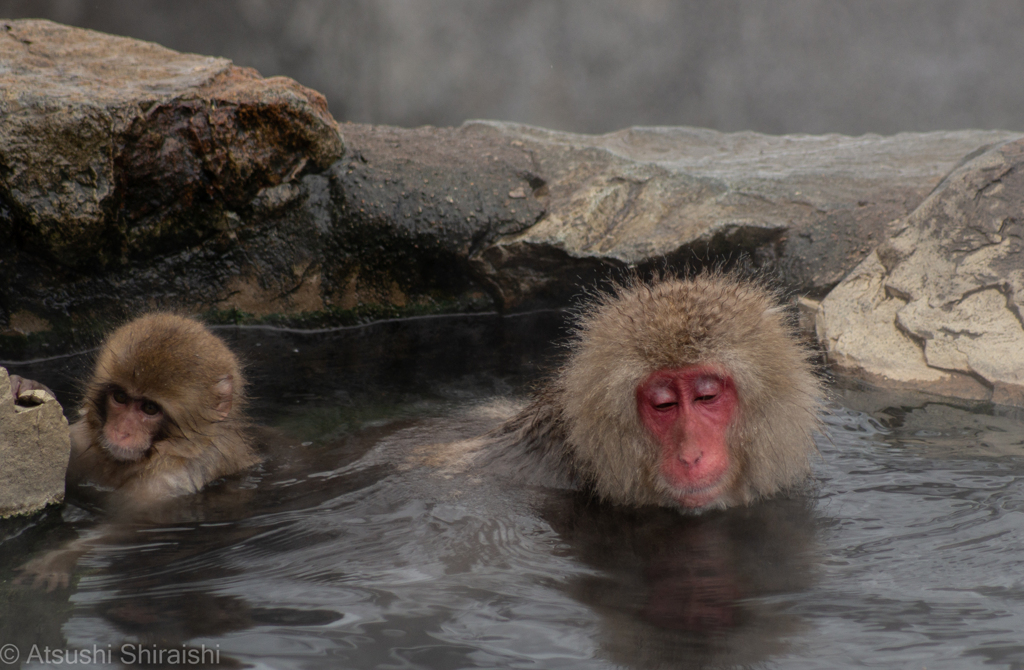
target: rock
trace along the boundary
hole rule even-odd
[[[292,181],[307,168],[325,168],[342,154],[344,143],[321,95],[284,77],[264,79],[251,69],[235,67],[225,59],[178,53],[151,43],[68,27],[42,20],[0,21],[0,166],[0,217],[12,222],[24,248],[40,253],[66,267],[89,270],[162,255],[169,249],[195,244],[234,226],[237,210],[247,205],[260,190]]]
[[[33,513],[52,503],[63,501],[65,487],[64,480],[70,454],[70,443],[68,423],[58,402],[48,393],[38,390],[27,393],[39,404],[28,407],[15,404],[7,371],[0,366],[0,517]]]
[[[496,122],[469,122],[457,128],[399,128],[344,124],[345,144],[320,95],[284,78],[263,79],[222,59],[177,53],[156,45],[38,21],[0,21],[0,290],[0,355],[19,358],[91,346],[110,326],[147,309],[162,308],[202,314],[210,321],[321,327],[419,313],[498,308],[514,310],[567,305],[582,289],[635,270],[641,273],[725,262],[769,269],[789,288],[818,301],[890,234],[890,223],[910,213],[964,156],[1019,135],[997,131],[966,131],[855,137],[726,133],[690,128],[635,128],[595,137]]]
[[[337,200],[347,197],[386,237],[396,235],[427,238],[432,225],[441,240],[457,240],[449,250],[461,259],[467,254],[474,275],[505,309],[566,304],[583,286],[627,268],[658,270],[667,262],[676,266],[749,256],[755,265],[772,267],[789,287],[820,299],[888,235],[887,224],[910,212],[966,154],[1020,133],[973,131],[903,134],[891,137],[777,136],[686,128],[635,128],[600,136],[575,135],[502,122],[469,122],[457,129],[405,129],[344,125],[352,156],[343,178],[336,170]]]
[[[344,153],[342,137],[321,95],[284,77],[264,79],[251,69],[235,67],[228,60],[180,53],[149,43],[36,20],[0,21],[0,243],[0,339],[8,334],[11,354],[24,350],[26,339],[55,337],[66,346],[88,346],[107,326],[141,310],[162,307],[191,310],[236,308],[231,299],[250,277],[268,272],[262,290],[283,297],[272,307],[284,311],[305,307],[303,288],[315,285],[316,270],[296,276],[291,269],[309,264],[303,251],[318,244],[318,230],[303,219],[290,230],[284,223],[271,230],[257,227],[296,201],[299,182],[325,169]]]
[[[970,159],[952,172],[916,210],[899,222],[892,236],[867,258],[823,300],[816,317],[817,332],[831,362],[841,370],[893,387],[911,388],[969,399],[983,399],[999,404],[1024,406],[1024,328],[1020,311],[1024,296],[1024,218],[1024,138],[1002,144]]]

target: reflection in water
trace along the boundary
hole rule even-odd
[[[1024,424],[1014,411],[861,391],[840,391],[808,491],[750,507],[692,518],[661,510],[622,510],[564,492],[510,486],[498,479],[473,474],[450,477],[429,468],[368,459],[400,435],[428,442],[468,429],[450,418],[477,401],[523,391],[552,357],[562,326],[556,313],[504,319],[491,315],[390,323],[336,332],[307,334],[245,329],[225,331],[250,364],[257,420],[279,427],[288,438],[261,468],[212,487],[152,526],[132,528],[81,559],[70,589],[44,593],[11,583],[17,566],[95,525],[95,515],[70,505],[23,520],[0,521],[0,645],[80,649],[134,642],[162,649],[215,647],[222,663],[271,667],[446,668],[481,667],[603,668],[742,667],[829,668],[858,666],[960,669],[987,666],[1024,668]],[[89,364],[84,356],[12,367],[12,371],[53,383],[65,402],[73,395],[72,379]]]
[[[0,646],[11,643],[19,650],[29,650],[35,645],[39,647],[63,648],[65,639],[60,628],[72,614],[68,591],[64,590],[48,593],[10,585],[16,568],[35,553],[52,549],[75,537],[75,532],[71,525],[63,523],[60,509],[55,507],[27,519],[17,518],[0,520]]]
[[[697,517],[684,517],[670,510],[650,509],[633,511],[577,501],[573,506],[562,499],[547,507],[545,517],[568,543],[571,552],[598,572],[569,580],[570,593],[600,613],[601,650],[615,663],[638,668],[696,668],[717,665],[747,664],[765,660],[785,648],[787,638],[800,627],[799,618],[788,612],[794,598],[812,584],[816,563],[813,514],[806,499],[782,497],[748,509],[733,509]]]

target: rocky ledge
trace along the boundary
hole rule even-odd
[[[480,309],[518,310],[567,304],[581,289],[624,274],[725,264],[768,269],[802,299],[830,359],[844,369],[875,380],[965,397],[1020,404],[1024,353],[1017,302],[1020,189],[1015,180],[1020,133],[975,130],[858,137],[724,133],[694,128],[634,128],[601,136],[574,135],[508,123],[473,121],[456,128],[397,128],[335,123],[320,95],[286,78],[265,78],[222,59],[173,52],[160,46],[40,21],[0,21],[0,360],[89,345],[110,324],[145,309],[174,307],[216,321],[328,326],[387,316]]]
[[[1024,329],[1021,311],[1024,293],[1024,142],[1018,138],[972,157],[950,173],[917,209],[897,222],[889,236],[824,299],[817,314],[817,334],[834,365],[887,386],[929,390],[937,394],[1024,406]]]

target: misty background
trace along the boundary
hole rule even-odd
[[[225,57],[268,76],[286,75],[325,94],[335,119],[375,124],[452,126],[473,118],[503,119],[567,131],[601,133],[635,125],[684,125],[775,133],[882,133],[972,128],[1024,130],[1024,2],[1005,0],[686,0],[0,0],[0,18],[39,18],[154,41],[176,50]]]

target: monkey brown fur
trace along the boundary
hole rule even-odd
[[[696,510],[742,505],[798,484],[808,475],[821,390],[805,350],[794,338],[775,294],[758,284],[715,273],[705,273],[691,280],[668,279],[650,284],[634,282],[598,299],[580,314],[567,362],[528,406],[489,436],[479,457],[550,481],[554,478],[592,491],[603,500],[628,506],[656,505]],[[674,411],[675,389],[689,389],[688,417],[674,423],[663,413]],[[699,475],[689,474],[717,451],[718,462]],[[704,440],[704,446],[672,446],[693,439]],[[668,379],[658,388],[659,375]]]
[[[80,419],[71,427],[72,454],[67,477],[70,486],[92,485],[113,490],[116,498],[133,506],[196,492],[215,479],[250,467],[260,461],[250,444],[249,425],[244,415],[244,379],[237,359],[225,344],[197,321],[169,313],[153,313],[134,320],[114,331],[101,346],[92,377],[87,386]]]

